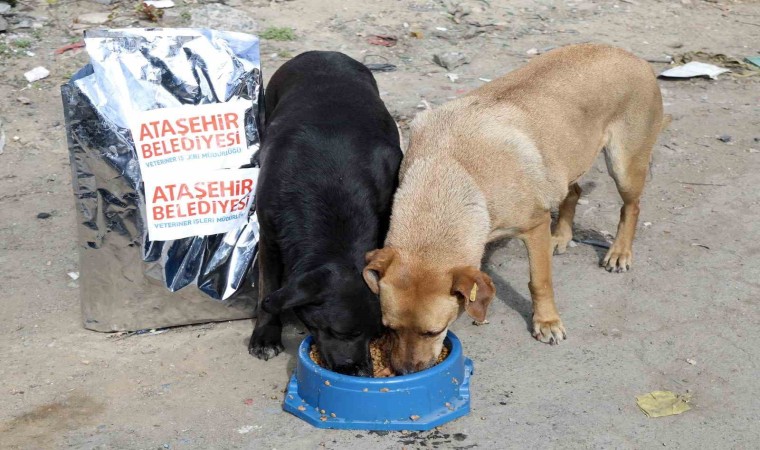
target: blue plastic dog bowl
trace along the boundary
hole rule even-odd
[[[470,412],[470,399],[469,384],[473,369],[473,362],[463,355],[461,343],[453,333],[449,332],[444,343],[451,351],[444,361],[430,368],[413,374],[386,378],[370,378],[344,375],[324,369],[311,360],[309,352],[312,341],[311,335],[299,345],[297,366],[288,386],[283,406],[284,410],[319,428],[375,430],[428,430],[465,415]]]

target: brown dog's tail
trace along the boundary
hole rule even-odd
[[[661,133],[668,128],[672,121],[672,115],[668,114],[664,114],[660,127],[660,133]],[[651,153],[649,164],[649,180],[653,179],[654,173],[653,167],[654,165],[654,152]]]

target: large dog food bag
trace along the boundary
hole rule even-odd
[[[255,306],[254,269],[258,229],[254,208],[255,185],[258,171],[253,158],[258,149],[262,95],[258,37],[239,33],[189,29],[123,29],[86,32],[85,43],[91,62],[61,87],[77,211],[80,258],[80,289],[84,327],[99,331],[136,330],[251,317]]]

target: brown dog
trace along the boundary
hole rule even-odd
[[[364,277],[373,292],[380,293],[384,323],[393,333],[392,365],[398,372],[407,373],[430,367],[441,350],[446,331],[463,310],[482,323],[496,290],[489,276],[479,270],[486,242],[517,236],[526,244],[530,263],[530,289],[533,306],[533,334],[539,341],[555,344],[567,337],[554,302],[550,261],[554,249],[563,254],[572,236],[572,221],[581,190],[577,182],[604,148],[607,164],[623,201],[617,235],[603,262],[609,272],[629,270],[641,196],[654,143],[664,124],[661,94],[652,70],[646,62],[619,48],[586,44],[561,48],[536,58],[527,65],[438,108],[418,115],[412,124],[410,143],[402,163],[399,187],[395,195],[390,227],[384,248],[367,254]],[[559,207],[559,221],[551,233],[550,209]]]

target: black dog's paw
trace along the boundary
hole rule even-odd
[[[260,330],[255,330],[252,336],[248,347],[249,353],[259,359],[265,360],[265,361],[278,355],[284,348],[281,342],[280,332],[275,333],[271,332],[256,332]]]

